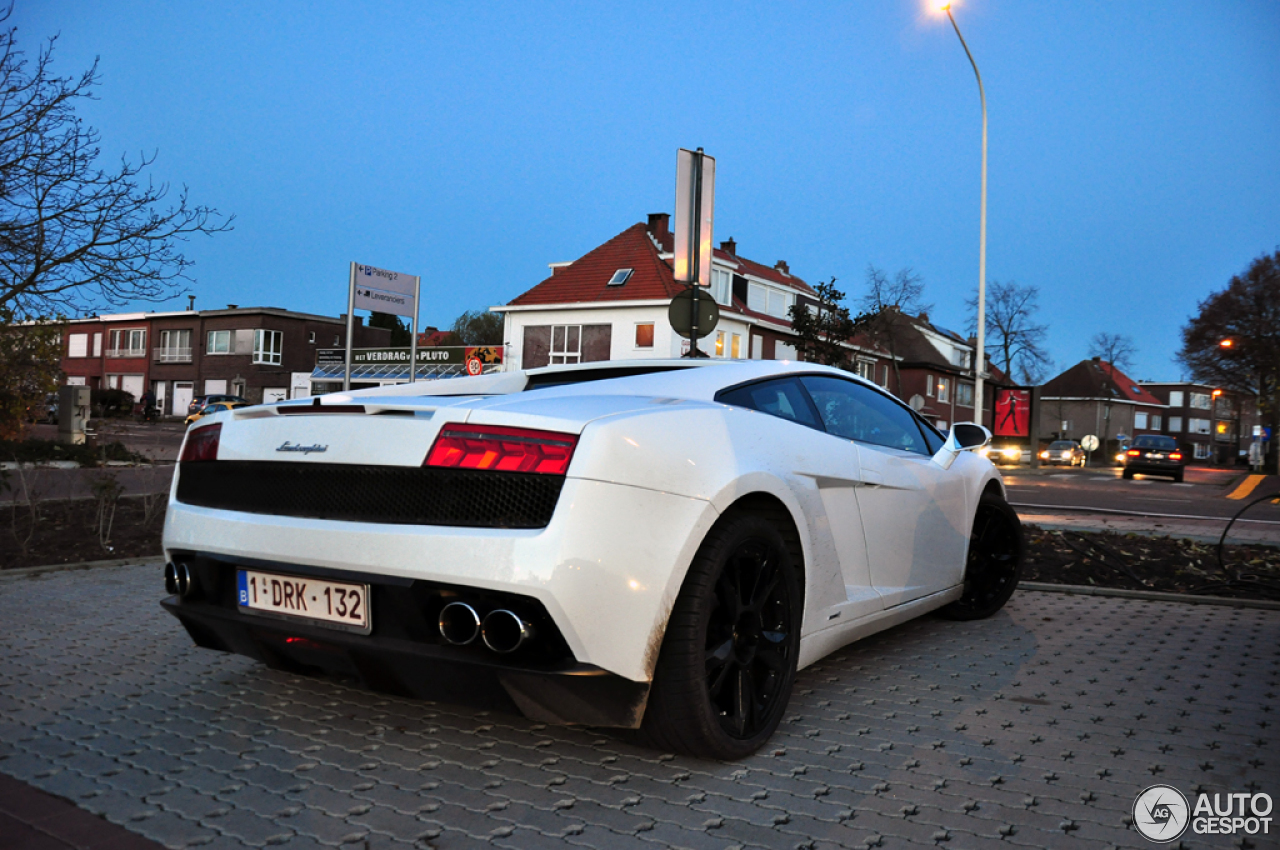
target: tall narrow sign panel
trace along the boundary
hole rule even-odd
[[[698,151],[680,149],[678,153],[677,174],[677,192],[674,228],[674,273],[676,281],[710,287],[711,281],[715,175],[715,159]],[[699,182],[697,163],[701,159],[701,178]]]
[[[350,277],[345,350],[344,391],[350,390],[350,377],[354,330],[354,309],[360,309],[406,317],[411,320],[411,362],[416,362],[418,311],[420,280],[418,276],[404,274],[353,262],[350,269]],[[410,369],[409,382],[416,381],[416,370]]]

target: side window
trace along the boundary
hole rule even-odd
[[[929,454],[932,455],[942,448],[945,441],[944,436],[932,425],[916,416],[915,419],[923,435]]]
[[[746,408],[793,421],[821,430],[821,425],[815,417],[804,392],[792,377],[747,385],[720,393],[716,399],[722,403]]]
[[[923,454],[931,454],[920,427],[911,411],[892,399],[866,386],[838,378],[825,376],[805,376],[800,379],[812,398],[828,432],[853,440]]]

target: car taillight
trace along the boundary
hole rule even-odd
[[[454,424],[444,426],[427,455],[424,465],[433,467],[565,475],[574,451],[578,437],[573,434],[501,426]]]
[[[1171,460],[1181,460],[1183,456],[1181,452],[1172,452],[1169,456]]]
[[[180,462],[212,461],[217,459],[220,436],[221,422],[193,430],[187,436],[180,458]]]
[[[1139,451],[1135,449],[1131,449],[1126,452],[1126,454],[1131,457],[1136,457],[1140,455]]]

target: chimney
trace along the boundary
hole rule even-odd
[[[194,304],[196,297],[193,293],[188,295],[189,302],[188,311],[194,311]]]
[[[731,236],[730,238],[721,242],[720,249],[732,255],[737,256],[736,251],[736,242]]]
[[[787,262],[783,260],[780,260],[775,264],[774,268],[784,274],[789,276],[789,266]]]
[[[238,305],[234,304],[228,304],[226,309],[232,309],[230,310],[238,309]]]
[[[927,311],[921,311],[918,316],[918,318],[921,322],[928,323],[929,321],[929,317]]]
[[[670,214],[664,212],[662,213],[650,213],[648,216],[647,230],[657,241],[662,242],[665,237],[670,234]]]

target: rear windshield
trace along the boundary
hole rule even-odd
[[[1173,450],[1177,448],[1177,444],[1175,438],[1164,436],[1144,435],[1135,439],[1132,445],[1136,448],[1164,449]]]

